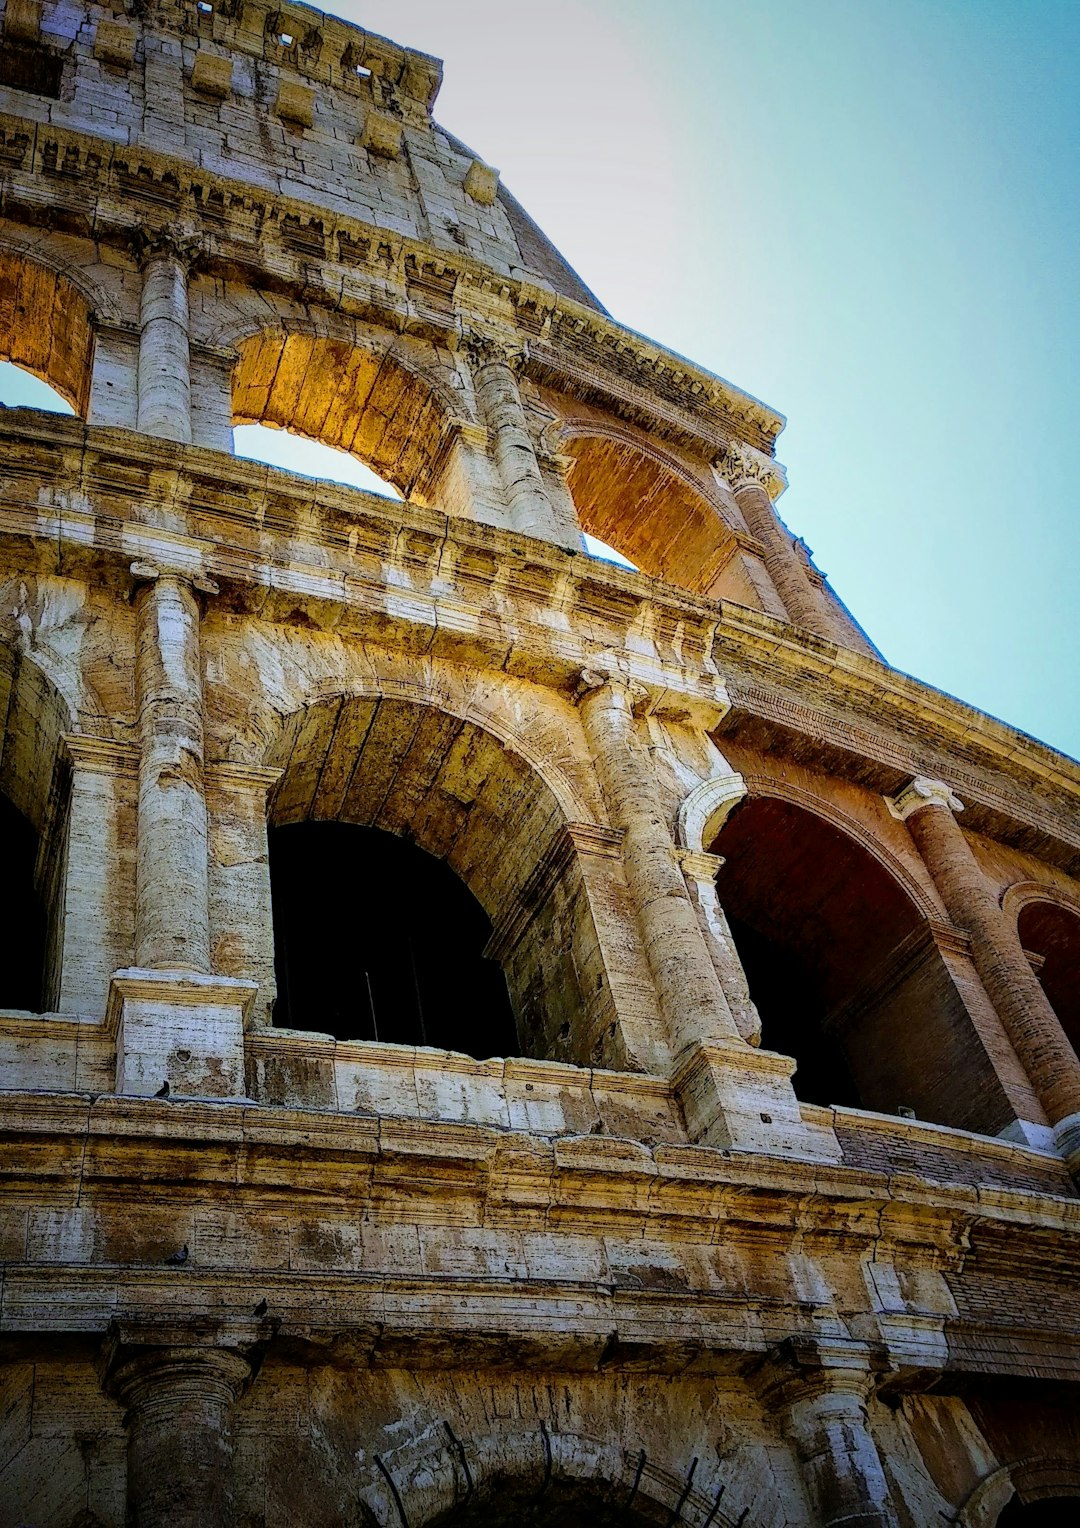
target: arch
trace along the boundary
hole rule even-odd
[[[283,322],[271,326],[251,322],[235,325],[227,340],[238,350],[232,385],[232,422],[282,428],[355,455],[408,500],[424,505],[438,471],[446,435],[461,407],[438,378],[417,366],[400,345],[380,345],[346,324],[327,333],[310,324]]]
[[[599,1527],[651,1528],[674,1521],[676,1508],[685,1522],[708,1522],[715,1528],[731,1528],[748,1517],[724,1507],[719,1483],[702,1470],[687,1477],[689,1460],[674,1467],[625,1448],[621,1439],[602,1440],[542,1422],[530,1428],[462,1438],[446,1422],[373,1459],[358,1494],[365,1521],[373,1527],[405,1521],[413,1528],[493,1528],[521,1524],[523,1528],[575,1528],[585,1520]]]
[[[5,846],[5,875],[0,891],[0,919],[5,931],[5,957],[0,975],[0,1006],[38,1011],[47,1005],[47,995],[58,988],[58,923],[61,913],[60,869],[63,856],[68,783],[63,764],[62,740],[72,725],[72,709],[43,669],[17,648],[0,641],[0,797],[0,830]]]
[[[271,799],[270,826],[309,822],[353,824],[398,835],[447,865],[476,898],[493,925],[491,953],[505,973],[524,1054],[588,1064],[623,1064],[614,1011],[581,867],[567,829],[573,795],[555,771],[556,789],[527,756],[525,745],[512,746],[501,728],[420,697],[413,686],[402,685],[320,699],[290,715],[267,751],[265,762],[283,771]],[[417,917],[428,916],[418,895]]]
[[[616,549],[642,571],[698,594],[747,601],[747,591],[730,570],[740,530],[717,487],[689,470],[679,458],[628,427],[605,419],[563,418],[548,433],[557,434],[559,450],[568,461],[567,481],[583,530]]]
[[[1047,998],[1055,1012],[1074,1050],[1080,1056],[1080,899],[1060,888],[1029,881],[1010,885],[1002,899],[1003,909],[1015,922],[1021,946],[1039,960],[1038,974]]]
[[[873,835],[838,808],[784,782],[747,776],[747,795],[732,808],[709,847],[723,859],[716,885],[762,1024],[762,1046],[796,1057],[796,1093],[805,1103],[853,1105],[888,1113],[910,1108],[921,1119],[987,1133],[1002,1129],[1011,1117],[992,1063],[978,1039],[959,986],[936,938],[943,925],[939,912]]]
[[[3,243],[0,247],[0,360],[9,361],[47,382],[84,418],[90,390],[93,331],[91,308],[85,294],[66,273]]]
[[[723,823],[737,804],[747,793],[746,781],[737,771],[705,780],[685,797],[680,806],[677,823],[680,845],[696,852],[704,850],[706,843],[714,841]]]

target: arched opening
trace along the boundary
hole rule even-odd
[[[738,546],[733,532],[703,483],[695,485],[690,476],[625,439],[584,433],[572,436],[560,447],[570,459],[567,482],[584,532],[628,560],[637,569],[697,594],[731,598],[746,603],[748,598],[731,562]]]
[[[427,1043],[461,1051],[503,1053],[512,1040],[512,1022],[494,999],[500,982],[508,989],[519,1053],[589,1065],[622,1065],[617,1026],[580,862],[567,846],[566,813],[550,785],[522,755],[477,723],[412,700],[349,696],[320,702],[290,717],[266,762],[284,769],[271,804],[273,913],[287,946],[279,949],[277,983],[292,1021],[355,1038],[373,1038],[372,998],[380,1040],[421,1044],[418,1007],[423,1006]],[[297,959],[295,919],[302,915],[335,966],[319,987],[313,959]],[[373,978],[370,998],[360,956],[362,937],[370,961],[386,959],[396,970]],[[368,909],[382,931],[383,951],[374,937],[350,925]],[[436,992],[439,960],[451,962],[456,975]],[[332,1025],[318,1016],[328,1003],[344,1010]],[[291,838],[296,824],[310,825],[310,854],[299,833]],[[351,825],[367,833],[335,835],[329,825]],[[410,990],[414,961],[421,999]]]
[[[8,362],[48,384],[77,414],[85,416],[90,388],[93,335],[89,303],[70,279],[12,250],[0,249],[0,361]],[[49,405],[27,399],[24,406],[42,407]]]
[[[42,1009],[47,925],[45,906],[36,883],[39,837],[32,824],[5,796],[0,795],[0,841],[4,846],[4,874],[0,882],[0,924],[4,931],[5,948],[0,974],[0,1008],[38,1012]]]
[[[1080,1056],[1080,917],[1070,909],[1055,902],[1035,900],[1026,903],[1019,912],[1018,931],[1023,948],[1038,957],[1041,963],[1038,973],[1044,990],[1074,1050]]]
[[[1024,1503],[1015,1495],[1006,1505],[997,1519],[997,1528],[1074,1528],[1080,1520],[1080,1495],[1051,1497]]]
[[[60,920],[63,914],[61,882],[65,848],[65,828],[68,779],[60,764],[61,737],[72,726],[68,707],[54,685],[36,665],[6,643],[0,643],[0,712],[5,718],[0,734],[0,840],[4,847],[4,875],[0,891],[0,917],[4,933],[4,957],[0,967],[0,1008],[39,1011],[49,1008],[59,987]]]
[[[269,847],[278,995],[273,1018],[276,1026],[329,1032],[339,1039],[430,1046],[463,1051],[479,1059],[517,1053],[518,1046],[504,973],[482,954],[492,932],[491,921],[471,892],[447,865],[405,839],[377,829],[345,823],[308,821],[270,829]]]
[[[7,407],[29,408],[70,416],[75,412],[70,403],[45,381],[10,361],[1,361],[0,366],[0,406]]]
[[[396,499],[401,498],[394,488],[356,457],[339,449],[297,434],[292,431],[262,424],[237,426],[233,431],[235,455],[323,481],[341,483],[368,492]]]
[[[355,457],[406,500],[424,505],[437,473],[447,426],[447,411],[433,384],[393,355],[337,339],[263,329],[241,343],[233,377],[232,400],[234,426],[263,425],[315,441]]]
[[[452,1522],[466,1528],[580,1528],[587,1523],[593,1528],[648,1528],[671,1521],[670,1509],[663,1511],[638,1488],[635,1505],[627,1504],[632,1485],[621,1481],[617,1486],[606,1482],[584,1483],[553,1480],[538,1493],[536,1480],[521,1482],[501,1478],[491,1482],[475,1498],[431,1519],[430,1528],[447,1528]],[[732,1520],[726,1515],[713,1517],[717,1528],[727,1528]]]
[[[969,1016],[922,912],[900,882],[863,844],[817,813],[786,799],[752,795],[733,810],[710,848],[724,859],[716,884],[762,1023],[762,1046],[796,1058],[795,1091],[800,1099],[811,1104],[856,1106],[891,1114],[910,1109],[921,1119],[992,1133],[1007,1123],[994,1073],[974,1034]]]

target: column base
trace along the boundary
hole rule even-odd
[[[672,1080],[692,1139],[699,1144],[839,1163],[843,1157],[833,1128],[805,1121],[790,1081],[796,1066],[792,1058],[754,1048],[747,1044],[721,1046],[699,1044],[682,1056]]]
[[[256,982],[179,970],[123,969],[113,974],[106,1016],[106,1027],[117,1036],[116,1092],[147,1097],[158,1095],[167,1082],[169,1095],[234,1098],[245,1095],[244,1023],[258,990]]]
[[[997,1133],[1000,1139],[1044,1151],[1055,1152],[1059,1150],[1053,1127],[1043,1123],[1017,1118]]]

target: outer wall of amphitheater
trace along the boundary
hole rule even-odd
[[[1080,777],[1073,761],[890,668],[780,518],[779,414],[613,321],[483,161],[433,121],[440,63],[305,7],[254,0],[8,0],[0,18],[0,355],[51,384],[73,415],[7,408],[0,417],[0,819],[5,847],[0,1015],[0,1528],[417,1528],[442,1524],[1004,1527],[1074,1522],[1080,1494],[1077,1178],[1080,1168]],[[359,456],[399,495],[386,498],[272,469],[233,455],[234,424],[283,427]],[[637,571],[583,554],[583,531],[620,552]]]

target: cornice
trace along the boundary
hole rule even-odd
[[[197,235],[196,268],[210,275],[233,275],[242,267],[254,287],[302,289],[306,301],[456,348],[465,332],[491,325],[493,313],[512,348],[526,347],[525,368],[549,381],[561,377],[570,390],[586,386],[609,397],[632,415],[696,443],[709,455],[742,438],[767,457],[786,420],[750,394],[590,308],[552,292],[539,301],[534,283],[505,275],[464,254],[430,246],[298,196],[268,192],[246,181],[208,172],[186,159],[97,137],[77,130],[0,113],[0,176],[4,216],[22,224],[54,223],[67,233],[88,237],[129,253],[133,238],[153,241],[183,223],[189,241]]]
[[[438,640],[452,644],[456,628],[470,661],[536,673],[530,652],[545,652],[545,680],[572,688],[583,665],[634,640],[633,678],[659,697],[657,712],[671,717],[695,695],[709,708],[727,688],[733,706],[723,728],[755,716],[867,762],[879,773],[873,788],[895,792],[913,776],[946,774],[967,805],[966,821],[981,832],[981,810],[995,832],[1004,824],[1033,829],[1059,843],[1066,860],[1080,859],[1080,840],[1048,797],[1080,811],[1080,765],[1004,724],[873,659],[741,606],[701,599],[640,574],[565,553],[542,541],[289,474],[205,449],[167,445],[129,431],[96,428],[53,416],[0,416],[0,438],[5,444],[0,530],[33,540],[53,563],[61,545],[66,573],[90,577],[98,561],[130,564],[133,554],[207,572],[229,589],[233,606],[274,619],[275,600],[309,609],[315,618],[346,631],[378,604],[385,564],[397,561],[410,572],[411,604],[397,603],[399,617],[434,624],[437,609],[446,612]],[[301,516],[320,557],[295,569],[262,521],[271,502],[280,499]],[[197,536],[168,536],[140,523],[133,509],[152,482],[154,503],[194,512],[201,528]],[[95,513],[75,511],[69,491],[72,474],[82,483],[85,502],[125,521],[123,548],[112,532],[97,531]],[[547,614],[575,615],[573,640],[555,639]],[[54,478],[66,491],[51,513],[48,494]],[[497,607],[514,614],[511,626],[489,621]],[[660,661],[642,658],[642,638],[649,638]]]

